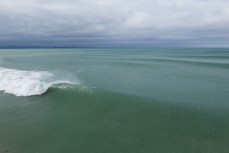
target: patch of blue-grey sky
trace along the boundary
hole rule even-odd
[[[169,46],[173,45],[182,46],[206,46],[204,45],[213,46],[227,46],[229,39],[229,1],[225,0],[159,0],[16,0],[0,0],[0,46],[31,46],[88,47],[128,46]]]

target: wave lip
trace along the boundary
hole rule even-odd
[[[58,78],[58,76],[53,74],[53,73],[46,71],[25,71],[12,69],[0,68],[0,91],[4,91],[5,93],[9,93],[13,94],[17,96],[26,96],[41,95],[47,91],[49,87],[53,85],[54,84],[64,83],[71,84],[80,84],[76,81],[71,81],[66,79]]]

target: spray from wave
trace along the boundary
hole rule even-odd
[[[0,91],[4,91],[5,93],[9,93],[13,94],[17,96],[26,96],[41,95],[47,91],[49,87],[55,84],[63,83],[72,84],[79,84],[79,82],[74,79],[67,79],[59,76],[59,75],[46,71],[26,71],[11,69],[1,68],[0,66]]]

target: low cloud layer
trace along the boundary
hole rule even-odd
[[[0,0],[0,46],[39,46],[84,47],[135,46],[137,45],[142,47],[165,46],[227,46],[229,41],[229,0],[163,0],[16,0]]]

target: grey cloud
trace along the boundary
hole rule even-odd
[[[95,46],[107,46],[129,44],[130,46],[137,43],[140,44],[152,45],[163,44],[168,45],[175,44],[187,45],[189,44],[194,45],[203,42],[204,45],[208,43],[211,44],[216,40],[216,45],[225,45],[229,39],[229,1],[225,0],[170,0],[172,1],[164,0],[16,0],[0,0],[0,47],[9,44],[17,44],[32,45],[37,44],[47,46],[51,41],[53,45],[74,46],[80,46],[84,45]]]

